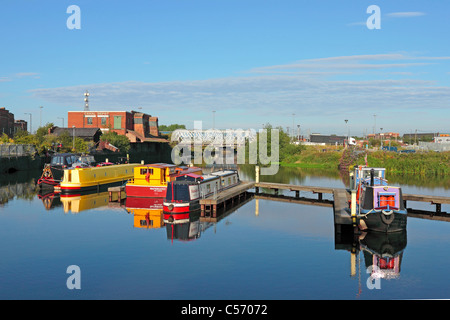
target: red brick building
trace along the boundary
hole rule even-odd
[[[0,110],[0,135],[4,134],[5,132],[8,136],[12,137],[15,131],[14,120],[14,114],[10,113],[9,110],[5,109],[5,107],[1,107]]]
[[[125,111],[68,111],[68,127],[71,128],[74,126],[77,128],[99,128],[104,132],[111,130],[117,132],[118,134],[125,135],[129,138],[131,142],[143,142],[147,141],[152,142],[166,142],[166,140],[161,138],[158,129],[158,118],[144,113],[132,111],[131,112]]]

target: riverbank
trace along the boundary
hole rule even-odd
[[[289,157],[284,161],[279,164],[284,167],[312,168],[331,169],[339,170],[337,169],[342,168],[346,170],[354,165],[365,165],[365,156],[367,153],[367,162],[369,166],[386,168],[387,172],[399,174],[423,174],[446,175],[450,175],[450,152],[429,152],[401,153],[381,151],[371,151],[336,148],[336,147],[327,148],[321,147],[306,146],[300,153]]]

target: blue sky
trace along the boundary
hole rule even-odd
[[[265,123],[283,127],[300,125],[303,133],[343,134],[347,133],[346,118],[351,134],[360,136],[373,131],[376,113],[376,131],[394,131],[402,133],[431,131],[450,132],[450,44],[448,40],[450,3],[446,1],[366,1],[360,0],[338,1],[168,0],[161,1],[51,0],[44,1],[4,0],[0,5],[0,32],[2,43],[0,54],[0,104],[15,114],[15,118],[29,120],[28,112],[33,114],[33,129],[37,128],[41,120],[39,106],[43,106],[41,123],[52,122],[60,126],[68,111],[84,110],[83,93],[89,89],[91,110],[141,110],[159,118],[159,124],[182,123],[191,128],[195,120],[201,120],[205,129],[212,127],[214,109],[216,128],[260,128]],[[70,5],[78,5],[81,11],[81,30],[70,30],[65,23],[70,16],[66,11]],[[381,11],[381,30],[370,30],[365,23],[370,16],[366,11],[370,5],[378,5]]]

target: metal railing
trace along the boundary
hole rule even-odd
[[[0,157],[16,157],[32,155],[36,152],[36,149],[34,145],[24,144],[3,144],[1,145],[0,146]]]

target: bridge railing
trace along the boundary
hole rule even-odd
[[[4,145],[0,145],[0,157],[15,157],[26,156],[34,154],[36,150],[34,145],[24,144],[2,144]]]

